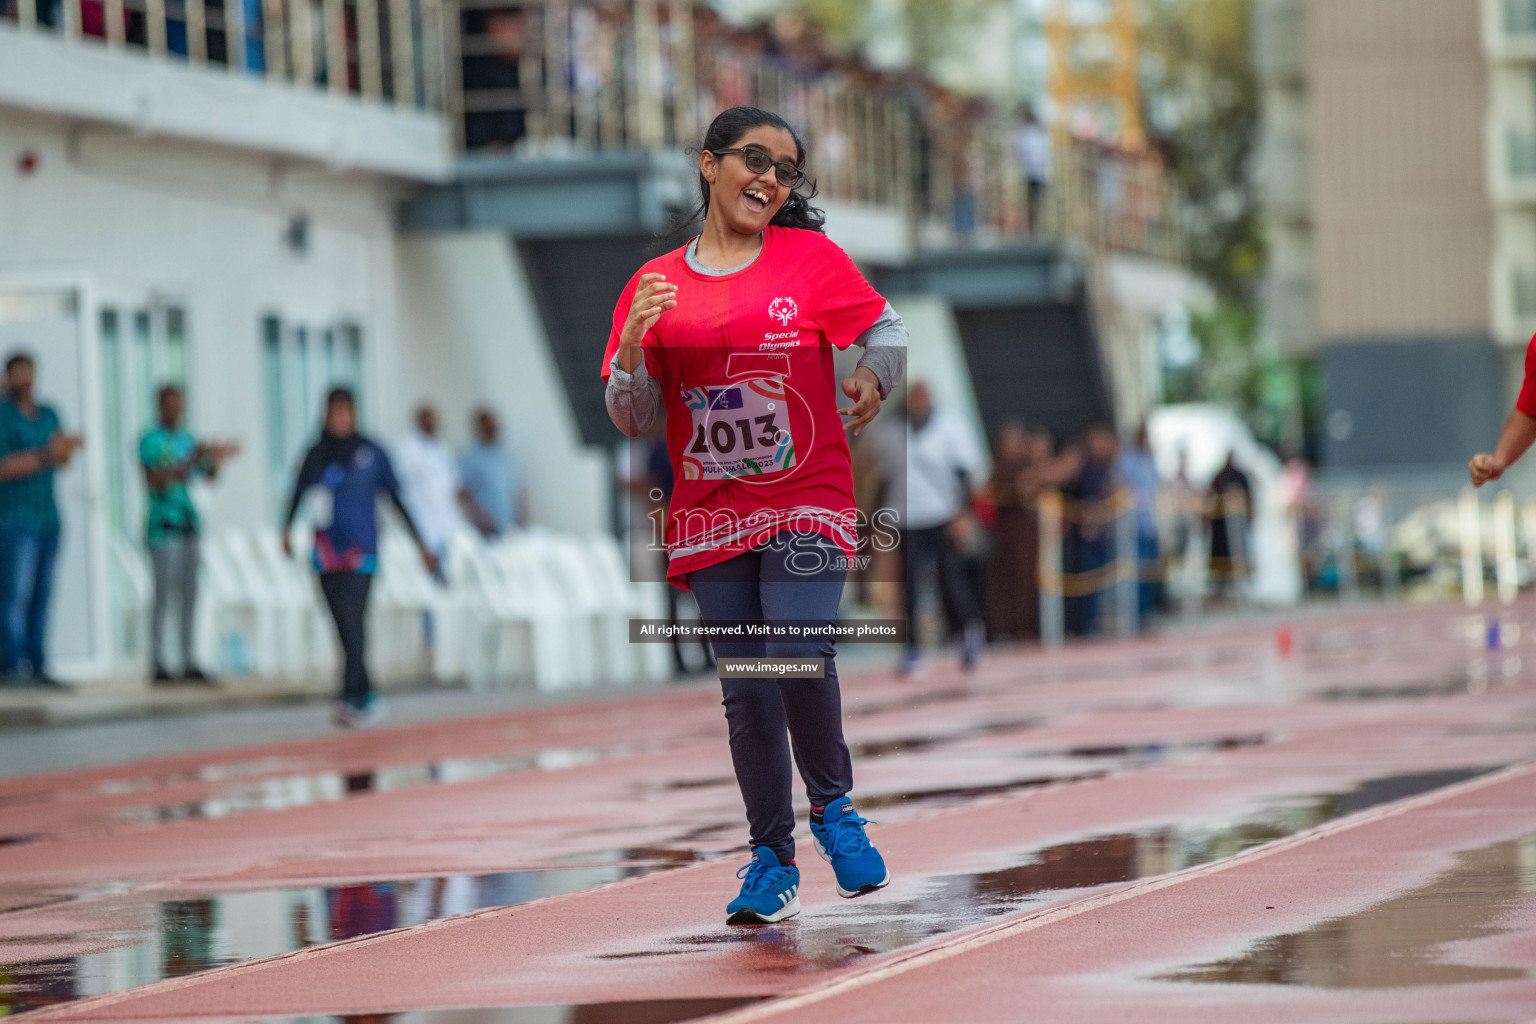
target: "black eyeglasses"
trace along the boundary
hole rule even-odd
[[[748,169],[755,174],[761,174],[767,171],[770,167],[774,169],[778,183],[787,188],[797,187],[805,178],[804,171],[792,163],[774,160],[769,152],[757,146],[749,146],[710,151],[718,157],[730,154],[741,154]]]

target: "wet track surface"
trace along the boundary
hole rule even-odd
[[[1280,657],[1272,627],[1202,632],[1053,653],[997,653],[970,677],[945,666],[912,683],[878,673],[848,674],[844,699],[860,804],[896,876],[886,891],[841,901],[801,829],[802,916],[775,926],[733,929],[721,923],[745,840],[716,690],[696,685],[599,705],[554,708],[0,781],[0,1010],[48,1020],[260,1020],[444,1022],[759,1020],[948,1020],[958,997],[972,1019],[1085,1020],[1136,1012],[1138,1020],[1523,1021],[1536,1016],[1536,685],[1534,605],[1507,614],[1490,649],[1487,619],[1446,607],[1363,612],[1300,623],[1294,657]]]

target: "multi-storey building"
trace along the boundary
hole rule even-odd
[[[1471,452],[1491,445],[1522,367],[1525,346],[1536,327],[1536,98],[1536,2],[1522,0],[1257,0],[1254,24],[1255,67],[1260,79],[1263,127],[1257,171],[1263,193],[1269,260],[1264,299],[1266,333],[1288,357],[1316,358],[1323,388],[1321,455],[1326,467],[1377,475],[1430,470],[1450,481]]]

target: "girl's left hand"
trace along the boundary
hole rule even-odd
[[[861,367],[842,382],[841,389],[846,396],[854,400],[854,406],[838,409],[841,415],[848,418],[854,436],[858,436],[863,428],[879,413],[882,403],[878,382],[871,371]]]

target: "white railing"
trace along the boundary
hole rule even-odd
[[[0,21],[11,20],[24,30],[56,34],[84,45],[100,45],[113,50],[136,50],[161,58],[266,78],[339,95],[355,95],[398,106],[440,109],[443,103],[444,11],[441,0],[0,0]]]

